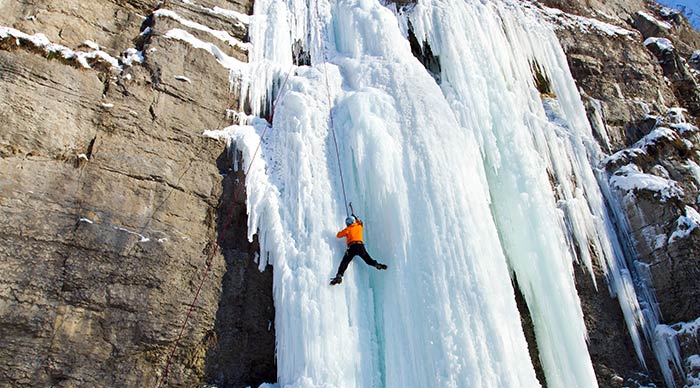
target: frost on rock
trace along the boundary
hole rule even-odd
[[[680,216],[677,222],[677,228],[672,234],[668,241],[669,245],[670,244],[679,239],[687,238],[691,234],[693,230],[697,229],[700,224],[700,215],[693,207],[687,206],[685,208],[685,216]]]

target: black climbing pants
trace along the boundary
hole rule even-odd
[[[375,266],[378,264],[367,252],[363,243],[355,243],[349,245],[341,262],[338,271],[336,275],[343,276],[349,264],[355,256],[360,256],[367,264],[371,266]]]

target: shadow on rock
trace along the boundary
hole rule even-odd
[[[247,238],[247,219],[245,203],[244,175],[242,171],[235,171],[230,152],[226,149],[217,160],[217,165],[223,177],[223,192],[217,212],[217,227],[219,235],[224,234],[221,240],[220,250],[225,258],[226,272],[222,280],[222,290],[211,345],[206,357],[205,374],[205,381],[220,388],[258,386],[263,383],[276,381],[274,310],[272,294],[272,267],[268,265],[264,272],[259,271],[255,258],[259,248],[256,237],[251,244]]]

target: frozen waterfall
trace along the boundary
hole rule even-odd
[[[586,345],[586,331],[572,271],[578,260],[591,270],[593,257],[603,258],[612,293],[620,299],[632,337],[641,355],[639,306],[617,242],[606,234],[609,222],[591,162],[601,158],[563,52],[554,33],[525,2],[425,0],[401,11],[373,0],[256,0],[251,27],[251,70],[244,97],[258,117],[271,110],[274,98],[281,97],[259,154],[252,156],[268,123],[258,118],[225,129],[251,169],[246,181],[250,232],[259,234],[261,250],[260,267],[273,264],[279,387],[538,387],[510,280],[515,277],[533,318],[541,359],[549,387],[598,387]],[[365,240],[370,254],[389,265],[389,271],[378,272],[355,259],[340,286],[328,286],[346,247],[334,234],[342,228],[346,210],[340,175],[342,169],[348,199],[365,223]],[[408,39],[409,31],[439,59],[440,69],[428,71],[413,54]],[[549,91],[538,90],[532,77],[540,72]],[[339,159],[332,138],[336,131]]]

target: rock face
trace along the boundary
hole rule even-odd
[[[223,31],[239,41],[246,40],[246,23],[224,12],[214,12],[216,7],[250,14],[252,3],[231,1],[165,2],[159,14],[154,14],[157,2],[96,0],[88,3],[70,0],[58,2],[0,1],[0,26],[8,27],[0,31],[0,240],[0,387],[128,387],[157,385],[200,282],[207,276],[165,379],[168,386],[190,386],[204,382],[243,386],[275,380],[273,312],[271,293],[271,270],[260,273],[252,259],[255,249],[246,239],[244,196],[226,164],[216,162],[227,157],[224,143],[202,136],[204,129],[219,129],[230,123],[225,110],[238,110],[238,90],[230,87],[229,72],[211,54],[184,41],[166,37],[169,30],[180,29],[201,40],[215,43],[226,56],[246,61],[245,44],[228,44],[186,20]],[[220,233],[231,211],[234,221],[225,234]],[[221,253],[213,253],[219,236]]]
[[[700,316],[700,289],[697,285],[700,263],[697,251],[700,238],[691,219],[697,206],[700,183],[696,168],[699,159],[697,129],[688,124],[697,124],[699,90],[695,71],[687,65],[693,63],[693,51],[700,49],[700,35],[677,13],[646,1],[569,2],[546,0],[545,4],[575,15],[591,18],[625,29],[630,32],[613,34],[578,27],[574,24],[563,24],[558,33],[588,111],[594,132],[603,149],[612,156],[601,165],[608,173],[617,189],[615,196],[630,230],[630,242],[633,255],[630,266],[655,295],[662,322],[669,325],[693,321]],[[635,359],[630,341],[623,328],[619,309],[603,290],[596,292],[584,276],[576,276],[590,337],[590,349],[601,388],[653,383],[664,386],[657,362],[646,349],[647,373]],[[634,178],[649,178],[667,185],[667,192],[618,184],[625,178],[628,184]],[[696,339],[686,330],[679,336],[684,359],[697,354]],[[679,385],[686,385],[685,376],[680,371],[674,376]],[[598,284],[606,284],[602,272],[597,269]]]

